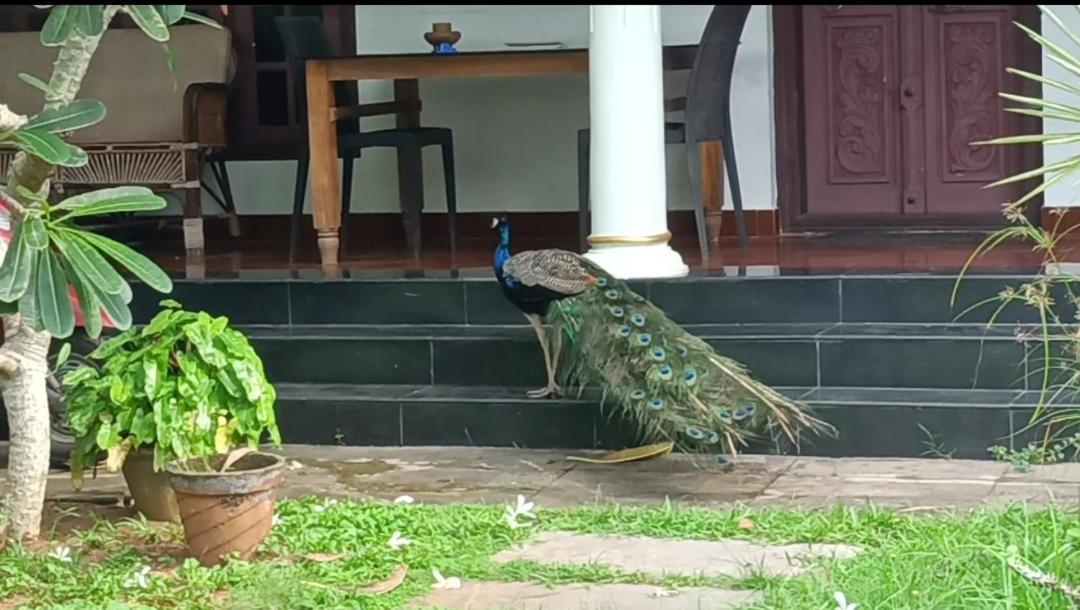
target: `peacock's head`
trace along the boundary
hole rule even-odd
[[[504,214],[492,218],[491,228],[498,233],[503,241],[507,241],[509,239],[510,227],[510,222],[507,216]]]

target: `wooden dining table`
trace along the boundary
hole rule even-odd
[[[336,122],[368,116],[394,114],[398,128],[420,127],[419,79],[509,77],[585,74],[589,71],[588,49],[562,49],[557,50],[516,50],[436,54],[356,55],[311,59],[305,62],[311,185],[313,198],[313,221],[323,268],[329,270],[337,269],[339,261],[339,233],[341,221],[341,190]],[[333,83],[365,80],[394,80],[394,101],[343,107],[336,105]],[[664,46],[664,70],[690,69],[698,45]],[[707,203],[714,199],[715,214],[719,214],[718,197],[723,195],[712,172],[703,172],[703,194]],[[402,210],[416,209],[406,197],[422,195],[422,189],[399,188]],[[420,168],[420,159],[408,159],[409,152],[398,151],[398,168],[409,162]],[[707,153],[710,163],[715,163],[719,156]]]

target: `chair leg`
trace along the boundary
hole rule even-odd
[[[347,252],[348,234],[348,229],[351,206],[352,185],[353,181],[354,161],[353,157],[346,155],[343,159],[341,215],[341,226],[339,234],[339,258],[343,259]]]
[[[300,227],[300,222],[303,212],[304,200],[306,188],[309,160],[307,157],[301,157],[297,162],[297,166],[294,190],[294,198],[290,230],[289,261],[290,264],[295,261],[297,249]]]
[[[701,184],[701,172],[699,144],[688,139],[686,146],[688,166],[690,177],[692,202],[694,210],[697,233],[703,266],[707,266],[709,261],[709,248],[704,207]]]
[[[456,217],[457,210],[456,193],[456,182],[453,141],[452,135],[448,134],[441,146],[448,222],[450,244],[451,260],[456,259],[457,248]]]
[[[201,187],[185,189],[184,194],[183,217],[183,234],[186,253],[188,257],[200,257],[204,255],[205,242],[201,204]]]
[[[742,202],[741,191],[734,146],[731,119],[730,105],[725,105],[723,113],[721,139],[725,164],[732,195],[732,201],[735,214],[736,224],[741,247],[745,250],[748,244],[746,227]]]
[[[230,179],[227,168],[227,164],[224,160],[218,159],[215,163],[217,170],[215,173],[222,195],[225,199],[226,211],[229,216],[229,227],[231,236],[237,238],[241,236],[241,232],[239,223],[237,210],[233,196]]]
[[[579,227],[579,249],[583,254],[587,248],[587,237],[589,229],[590,151],[590,131],[586,129],[578,130],[577,149],[579,215],[578,219]]]

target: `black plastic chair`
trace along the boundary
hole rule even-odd
[[[702,192],[699,143],[720,140],[731,190],[737,228],[741,247],[746,248],[747,236],[731,126],[730,99],[731,79],[740,38],[752,5],[715,5],[703,33],[689,77],[686,97],[665,101],[665,112],[685,109],[685,123],[665,122],[665,144],[686,144],[698,240],[703,262],[709,259],[708,241]],[[589,203],[589,129],[578,131],[579,241],[581,248],[585,249]]]
[[[342,185],[342,213],[340,247],[342,255],[346,253],[348,218],[350,209],[354,159],[359,158],[363,148],[387,147],[414,152],[408,157],[418,159],[422,148],[433,145],[441,147],[445,182],[451,255],[456,256],[456,190],[452,130],[448,128],[426,127],[386,129],[366,132],[357,130],[357,126],[339,120],[338,149],[343,162]],[[308,17],[275,17],[275,23],[283,42],[287,58],[292,65],[296,83],[295,104],[304,135],[297,167],[290,237],[289,262],[295,261],[300,221],[302,215],[309,163],[306,133],[307,129],[305,60],[334,56],[333,47],[320,18]],[[384,104],[357,105],[343,83],[334,83],[339,114],[358,118],[388,114]],[[405,210],[413,219],[409,240],[414,246],[414,256],[419,257],[421,249],[421,209]],[[423,189],[420,167],[410,163],[401,168],[404,188]],[[406,201],[421,202],[423,197],[411,196]]]

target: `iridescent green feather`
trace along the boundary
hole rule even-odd
[[[767,430],[778,431],[794,444],[798,442],[800,431],[831,433],[832,427],[811,415],[807,407],[754,380],[744,366],[715,352],[707,343],[689,333],[667,317],[664,312],[595,265],[583,259],[583,263],[599,280],[595,287],[575,297],[553,302],[546,318],[563,338],[559,369],[566,386],[599,385],[607,403],[616,405],[621,413],[638,423],[643,442],[673,441],[682,451],[733,453]]]

